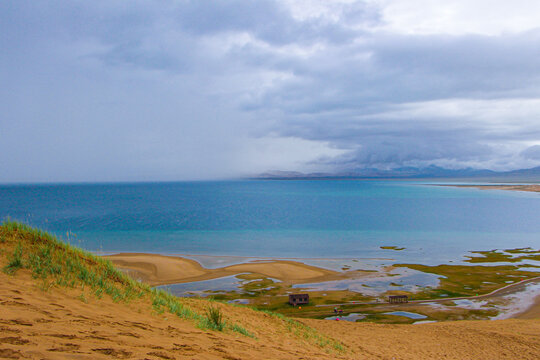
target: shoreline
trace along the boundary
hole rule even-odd
[[[141,253],[121,253],[103,257],[112,261],[114,265],[132,276],[152,286],[170,285],[196,282],[240,275],[244,279],[274,279],[284,286],[290,286],[298,284],[329,282],[339,280],[358,280],[389,276],[389,268],[381,268],[381,271],[346,270],[336,271],[305,264],[301,262],[281,259],[262,259],[216,268],[204,268],[197,260],[175,256]],[[478,296],[463,296],[455,299],[483,299],[504,300],[506,296],[514,294],[518,296],[531,296],[525,293],[521,294],[529,283],[540,283],[540,276],[503,286],[489,293]],[[528,304],[527,308],[517,310],[515,309],[504,311],[512,318],[527,319],[540,317],[540,294],[520,304]],[[453,298],[442,298],[440,299],[410,300],[409,305],[419,304],[431,302],[447,302]],[[315,307],[327,307],[331,305],[315,305]],[[346,302],[338,305],[352,305]],[[362,305],[357,300],[355,305]]]

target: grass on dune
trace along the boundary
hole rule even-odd
[[[126,302],[147,297],[151,299],[152,307],[155,312],[160,313],[168,312],[184,319],[193,320],[201,329],[210,329],[222,331],[227,329],[244,335],[254,337],[251,333],[238,324],[229,324],[223,320],[218,328],[206,314],[200,314],[188,306],[182,303],[182,299],[162,290],[155,289],[133,279],[115,268],[112,262],[60,241],[52,235],[48,233],[21,223],[7,220],[3,222],[0,228],[0,243],[4,248],[0,255],[5,256],[8,263],[1,269],[6,273],[13,275],[20,269],[28,269],[34,278],[38,280],[40,288],[47,290],[54,286],[86,289],[98,299],[105,295],[110,296],[114,302]],[[84,292],[79,296],[80,301],[87,302],[87,296]]]
[[[214,304],[206,299],[206,311],[201,313],[184,303],[183,299],[175,296],[168,292],[150,287],[133,279],[126,274],[116,269],[110,261],[60,241],[54,236],[46,232],[15,221],[5,220],[0,227],[0,258],[5,257],[5,265],[2,269],[5,273],[13,275],[20,269],[28,269],[44,291],[54,287],[83,288],[83,293],[78,297],[82,302],[88,302],[88,296],[92,295],[98,298],[109,296],[116,302],[129,302],[133,300],[148,298],[151,302],[153,310],[159,314],[166,312],[194,322],[199,328],[220,331],[232,331],[255,339],[255,335],[240,325],[231,322],[224,318],[223,310],[228,304]],[[342,344],[321,334],[300,322],[272,312],[262,311],[276,320],[291,333],[303,341],[316,345],[328,351],[344,352],[345,348]]]
[[[346,351],[345,346],[340,342],[322,335],[314,329],[306,325],[301,322],[287,317],[279,313],[264,309],[255,309],[255,310],[263,313],[275,319],[285,322],[287,331],[302,339],[306,340],[309,343],[313,343],[322,348],[331,349],[338,352],[342,352]]]

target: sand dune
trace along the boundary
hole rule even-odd
[[[55,288],[43,291],[27,271],[20,270],[15,277],[0,273],[0,358],[62,359],[295,359],[540,359],[540,320],[466,321],[416,325],[394,325],[366,324],[319,320],[301,320],[325,334],[341,341],[350,348],[345,354],[327,353],[322,349],[309,344],[282,329],[273,317],[249,309],[219,304],[228,320],[238,322],[255,333],[258,339],[253,339],[239,334],[200,330],[190,322],[169,314],[153,314],[149,312],[150,305],[144,302],[116,303],[106,297],[101,299],[89,298],[87,304],[79,298],[81,289]],[[204,300],[193,300],[192,306],[204,306]]]

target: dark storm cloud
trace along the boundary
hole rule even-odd
[[[361,3],[350,4],[342,9],[343,21],[333,21],[321,18],[299,21],[295,20],[285,5],[276,1],[266,0],[255,1],[243,0],[222,0],[210,2],[191,0],[180,2],[177,8],[177,17],[182,27],[192,33],[199,35],[218,34],[224,32],[247,32],[259,39],[268,43],[278,45],[308,43],[323,41],[342,43],[352,40],[358,36],[358,32],[349,28],[346,24],[366,22],[372,24],[378,22],[378,14],[376,9]]]
[[[423,35],[389,26],[383,2],[303,2],[226,0],[218,1],[109,2],[105,1],[8,1],[0,3],[0,111],[0,167],[13,169],[0,175],[0,181],[111,180],[207,178],[238,176],[276,168],[287,170],[340,170],[365,167],[391,167],[411,164],[511,168],[540,164],[536,146],[540,146],[540,29],[492,34],[431,32]]]

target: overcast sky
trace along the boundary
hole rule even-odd
[[[357,1],[302,0],[142,1],[36,1],[8,0],[0,2],[0,182],[178,180],[228,178],[255,174],[269,170],[321,171],[437,165],[449,168],[475,167],[502,170],[540,166],[540,0],[379,0]]]

